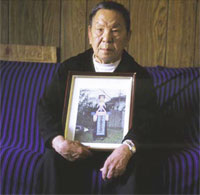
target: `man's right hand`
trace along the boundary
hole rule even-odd
[[[79,159],[83,159],[91,155],[92,154],[88,147],[87,147],[83,145],[78,141],[74,141],[66,140],[63,136],[59,135],[60,136],[56,136],[52,141],[52,146],[55,150],[57,152],[61,155],[66,159],[70,161],[74,161]]]

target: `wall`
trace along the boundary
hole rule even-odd
[[[170,67],[185,67],[200,66],[200,0],[114,0],[125,5],[130,11],[132,22],[132,36],[128,49],[129,53],[142,65],[147,66],[153,66],[160,65]],[[87,34],[88,15],[91,9],[99,0],[0,0],[0,43],[56,46],[60,48],[61,61],[70,57],[89,48]]]

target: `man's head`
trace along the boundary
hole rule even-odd
[[[102,63],[108,64],[116,61],[120,59],[124,48],[126,47],[129,41],[131,33],[130,28],[130,18],[129,13],[124,6],[115,2],[103,2],[98,4],[93,9],[89,18],[89,26],[88,31],[89,41],[92,46],[96,60]]]

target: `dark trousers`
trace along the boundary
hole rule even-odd
[[[150,159],[147,161],[141,158],[136,155],[135,154],[129,163],[125,173],[120,177],[113,179],[104,181],[101,177],[101,173],[99,170],[103,165],[105,161],[109,154],[104,152],[94,152],[93,156],[87,159],[74,162],[70,162],[66,160],[52,149],[47,149],[42,159],[40,168],[38,169],[35,183],[36,187],[35,194],[155,194],[159,194],[164,193],[163,189],[162,176],[160,168],[158,161],[154,161],[157,163],[152,163]]]

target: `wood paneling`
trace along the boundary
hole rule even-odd
[[[144,66],[164,65],[165,60],[166,46],[166,35],[167,13],[168,7],[167,0],[132,0],[130,5],[132,25],[132,34],[129,46],[129,53],[133,55],[138,63]]]
[[[28,44],[41,45],[42,43],[42,1],[38,0],[12,0],[14,1],[9,1],[9,7],[10,5],[9,14],[9,43],[16,44],[25,44],[30,45]]]
[[[135,58],[138,63],[144,66],[152,66],[161,65],[171,67],[176,67],[195,66],[200,65],[200,0],[112,0],[121,3],[130,11],[132,23],[131,24],[132,34],[128,49],[129,53]],[[0,0],[0,43],[56,46],[60,48],[62,61],[89,48],[87,31],[88,17],[91,10],[94,6],[103,0]]]
[[[7,43],[9,42],[8,38],[9,32],[8,24],[10,23],[8,23],[9,17],[9,1],[5,0],[0,0],[0,43]]]
[[[62,24],[61,35],[61,49],[62,47],[61,54],[61,60],[64,60],[85,50],[85,46],[86,28],[86,1],[80,0],[63,0],[62,3],[62,19],[61,26]]]
[[[61,19],[60,15],[61,11],[61,1],[59,0],[43,0],[43,39],[43,44],[46,45],[56,46],[59,47],[60,45],[60,27]]]
[[[200,67],[200,0],[196,1],[198,2],[197,12],[195,13],[197,13],[196,26],[196,33],[195,48],[195,53],[194,62],[194,66],[196,66]]]
[[[103,0],[87,0],[87,19],[86,17],[87,21],[87,26],[89,23],[89,15],[93,7],[97,4]],[[88,37],[87,28],[86,30],[86,44],[85,42],[86,46],[86,49],[90,48],[91,46],[90,47]]]
[[[190,1],[184,0],[169,0],[169,9],[168,24],[167,45],[167,60],[166,65],[170,67],[193,66],[194,58],[194,51],[195,31],[196,11],[197,1],[195,0],[188,0]]]
[[[51,63],[55,63],[57,62],[56,47],[44,46],[34,46],[22,45],[4,44],[0,44],[0,59],[3,60],[15,61],[32,62],[40,62]]]

